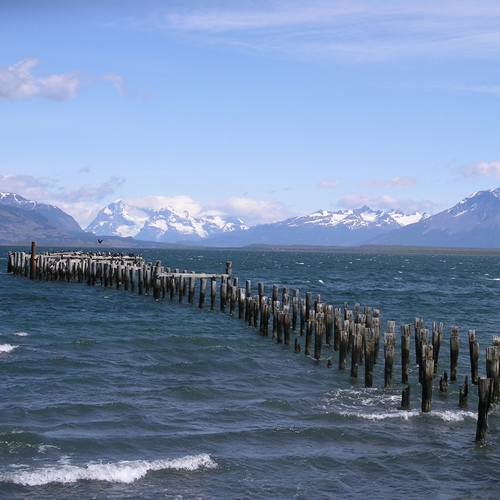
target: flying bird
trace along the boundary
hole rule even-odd
[[[103,239],[98,239],[98,243],[101,244],[103,241]]]

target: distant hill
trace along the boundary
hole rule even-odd
[[[464,199],[451,208],[400,229],[375,237],[366,243],[375,245],[391,245],[445,247],[490,248],[500,248],[500,188],[477,192]]]
[[[8,206],[21,209],[26,212],[44,216],[52,225],[67,233],[80,235],[84,232],[78,223],[69,215],[57,207],[52,205],[41,203],[27,199],[19,195],[12,193],[2,193],[0,195],[0,206]]]

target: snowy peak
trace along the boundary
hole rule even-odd
[[[375,228],[392,229],[405,226],[412,223],[417,222],[423,218],[427,217],[427,214],[421,214],[417,212],[410,215],[405,215],[402,211],[392,210],[387,212],[381,211],[375,211],[366,206],[359,208],[360,209],[331,212],[324,210],[319,210],[315,212],[285,220],[277,224],[283,224],[289,227],[298,227],[303,225],[307,225],[321,227],[334,227],[341,225],[351,230],[363,228]]]
[[[123,237],[135,236],[140,230],[148,218],[149,214],[143,210],[127,207],[120,199],[110,204],[99,212],[95,218],[86,229],[86,231],[92,232],[98,236],[106,236],[113,235]]]
[[[247,229],[241,220],[233,218],[224,218],[219,215],[210,215],[199,217],[192,216],[186,211],[177,211],[171,206],[165,207],[158,210],[146,210],[129,206],[118,200],[101,210],[86,230],[101,236],[111,235],[126,236],[132,236],[144,241],[152,241],[170,243],[201,240],[217,234]]]

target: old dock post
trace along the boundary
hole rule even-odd
[[[392,389],[392,376],[394,359],[395,345],[395,321],[388,321],[386,331],[384,335],[384,355],[385,359],[384,376],[384,381],[385,389]]]
[[[434,374],[434,370],[433,349],[431,345],[422,345],[422,350],[421,367],[423,368],[422,375],[422,395],[421,412],[430,412],[431,407],[432,387],[432,383]]]
[[[407,384],[409,376],[410,355],[411,333],[411,324],[402,324],[401,327],[401,337],[402,373],[402,383]]]
[[[478,380],[478,392],[479,396],[478,407],[478,417],[476,431],[476,441],[484,441],[488,424],[488,412],[490,407],[493,388],[493,379],[480,377]]]
[[[36,280],[37,270],[37,265],[36,246],[36,242],[32,242],[31,245],[30,267],[30,279],[32,280]]]
[[[478,371],[479,349],[479,342],[475,340],[475,330],[471,329],[468,331],[469,341],[469,348],[471,368],[471,383],[476,386],[478,382]]]
[[[452,326],[450,330],[450,381],[453,382],[457,380],[457,369],[459,350],[459,344],[458,327]]]

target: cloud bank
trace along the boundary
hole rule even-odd
[[[299,57],[346,60],[351,61],[387,61],[418,56],[430,56],[434,58],[489,58],[498,59],[500,55],[500,32],[498,28],[500,17],[500,3],[492,1],[472,2],[457,0],[451,9],[449,3],[424,0],[409,0],[404,2],[393,0],[361,0],[341,1],[311,0],[307,2],[299,1],[286,1],[247,3],[232,2],[221,6],[208,7],[203,2],[188,2],[186,7],[168,11],[165,15],[154,17],[156,26],[193,39],[228,44],[242,49],[263,52],[275,52]]]
[[[351,193],[340,198],[340,199],[337,205],[342,208],[354,209],[359,208],[365,205],[373,209],[387,210],[398,209],[407,214],[415,212],[432,212],[438,205],[429,200],[425,200],[417,201],[409,199],[399,199],[385,194],[380,196],[375,196],[367,194]]]

